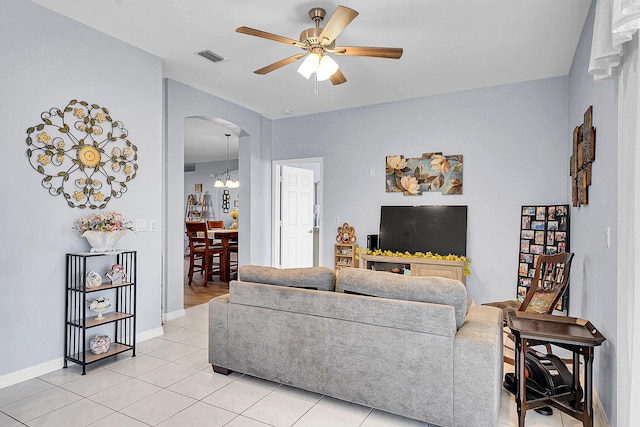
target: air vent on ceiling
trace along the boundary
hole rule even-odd
[[[196,52],[196,54],[212,62],[219,62],[224,60],[224,58],[207,49],[204,50]]]

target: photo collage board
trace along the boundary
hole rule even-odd
[[[529,205],[522,206],[521,215],[520,243],[517,292],[518,301],[523,301],[532,283],[537,259],[540,254],[552,254],[564,252],[569,252],[569,205]],[[568,303],[568,291],[558,303],[557,310],[565,310]]]

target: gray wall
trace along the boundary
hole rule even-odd
[[[25,128],[38,123],[40,113],[54,106],[63,107],[73,97],[108,107],[115,118],[122,119],[139,149],[140,170],[125,196],[108,204],[131,219],[159,219],[162,233],[131,233],[122,240],[122,245],[139,251],[139,300],[138,331],[149,336],[159,330],[162,291],[166,314],[182,311],[183,226],[185,182],[183,167],[184,117],[203,116],[227,120],[242,129],[239,155],[241,210],[240,262],[268,265],[271,255],[271,161],[276,160],[323,157],[323,264],[331,266],[335,216],[355,226],[360,244],[377,231],[381,204],[464,204],[469,206],[468,256],[472,259],[467,291],[478,303],[515,297],[517,270],[519,211],[523,204],[570,203],[568,160],[572,129],[588,105],[593,105],[598,143],[589,206],[572,210],[571,246],[577,257],[572,271],[571,314],[591,319],[609,339],[596,354],[596,387],[614,426],[616,377],[625,378],[615,365],[615,239],[612,248],[603,248],[604,227],[610,226],[615,238],[616,175],[616,108],[615,81],[593,84],[586,72],[591,21],[582,37],[570,76],[456,93],[270,122],[256,113],[174,81],[162,79],[161,60],[26,1],[0,2],[0,94],[0,128],[5,139],[5,162],[0,173],[1,232],[0,269],[4,273],[0,287],[0,340],[11,352],[1,352],[0,379],[60,367],[64,297],[64,253],[87,249],[87,243],[71,231],[72,221],[88,212],[68,208],[61,198],[48,195],[26,159]],[[432,192],[416,197],[384,193],[384,163],[386,155],[416,156],[431,151],[465,155],[464,194],[451,197]],[[71,53],[60,60],[61,52],[91,51],[101,46],[95,62]],[[165,277],[165,289],[161,291],[161,277]]]
[[[571,209],[572,247],[576,253],[572,268],[570,294],[570,315],[589,319],[608,340],[596,350],[594,374],[596,387],[612,426],[618,425],[616,413],[617,389],[617,380],[624,381],[629,378],[628,372],[618,372],[622,367],[616,365],[616,352],[621,350],[617,344],[617,323],[615,314],[617,310],[616,278],[617,240],[617,157],[618,153],[617,140],[617,83],[614,79],[595,83],[587,72],[592,36],[594,13],[592,4],[573,62],[570,75],[568,118],[571,132],[573,127],[582,123],[584,111],[593,104],[593,119],[596,130],[596,159],[592,166],[593,183],[589,189],[589,205]],[[606,248],[605,227],[611,227],[611,248]]]
[[[239,158],[240,198],[242,202],[242,213],[239,219],[239,263],[244,264],[252,263],[262,265],[268,265],[270,257],[270,149],[270,121],[249,110],[170,79],[165,79],[165,198],[167,202],[165,207],[166,229],[165,276],[167,285],[165,296],[165,311],[168,317],[180,315],[183,309],[183,289],[184,193],[185,189],[184,158],[184,118],[193,116],[223,119],[239,128]]]
[[[139,170],[136,178],[128,184],[128,192],[107,205],[108,210],[117,210],[129,219],[155,219],[162,225],[162,194],[159,184],[162,178],[162,63],[160,59],[29,2],[30,1],[0,1],[0,95],[0,125],[3,159],[0,175],[0,268],[3,273],[0,283],[0,386],[10,372],[11,381],[62,367],[64,327],[65,253],[90,249],[88,243],[72,230],[73,221],[92,212],[68,207],[62,196],[52,197],[41,185],[42,176],[31,168],[27,156],[26,129],[41,122],[39,114],[53,107],[64,108],[70,100],[77,99],[107,107],[113,118],[122,121],[129,132],[129,139],[138,146]],[[118,246],[138,250],[138,332],[161,334],[161,232],[127,233]]]
[[[273,121],[273,159],[324,157],[322,234],[324,264],[330,267],[336,229],[334,218],[354,226],[360,244],[365,246],[367,234],[378,234],[380,205],[468,205],[468,236],[467,254],[471,259],[471,275],[467,281],[468,294],[479,303],[515,298],[518,260],[521,205],[567,203],[568,145],[567,130],[568,80],[564,77],[416,99],[309,116]],[[409,158],[436,151],[464,156],[464,195],[448,195],[432,192],[410,197],[397,193],[385,193],[385,156],[402,154]],[[375,176],[371,177],[370,170],[375,169]]]

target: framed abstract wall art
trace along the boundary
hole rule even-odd
[[[439,151],[438,153],[424,153],[420,158],[406,158],[402,155],[386,156],[386,171],[385,188],[386,192],[400,192],[407,196],[420,195],[426,191],[438,191],[444,194],[462,194],[463,155],[444,155]]]

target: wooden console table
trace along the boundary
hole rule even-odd
[[[583,426],[592,427],[593,423],[592,381],[593,369],[594,347],[602,344],[605,340],[604,336],[588,321],[578,318],[513,311],[508,313],[507,324],[515,336],[516,347],[515,352],[516,403],[519,422],[519,427],[525,427],[526,410],[546,406],[551,406],[560,410],[577,419],[582,420]],[[542,343],[550,343],[571,351],[573,355],[573,373],[572,386],[569,392],[527,401],[525,389],[525,358],[526,352],[530,344],[536,345]],[[578,394],[580,363],[580,355],[584,356],[584,393],[583,410],[580,409],[580,402],[575,400]]]
[[[359,264],[360,268],[371,269],[376,263],[397,264],[408,266],[412,276],[433,276],[450,278],[458,280],[466,285],[466,278],[464,275],[464,262],[460,261],[440,260],[425,258],[410,258],[368,255],[362,254],[359,257]],[[375,268],[381,270],[384,268]]]

